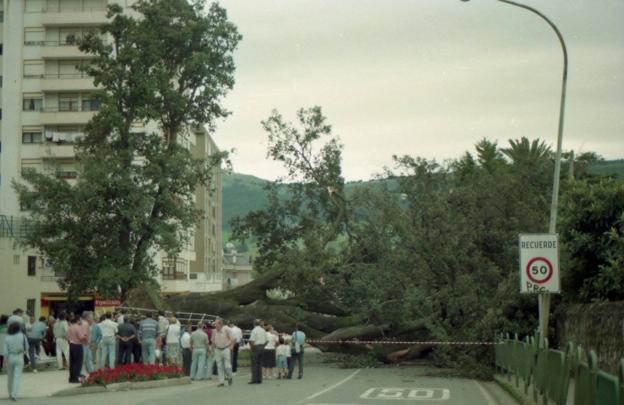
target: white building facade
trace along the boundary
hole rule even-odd
[[[99,27],[106,22],[106,0],[0,0],[0,209],[0,313],[6,313],[16,307],[21,307],[36,316],[63,309],[64,295],[58,287],[54,271],[37,252],[21,249],[14,244],[16,233],[20,231],[20,218],[27,217],[28,213],[20,208],[18,197],[12,187],[12,180],[19,180],[24,170],[36,170],[73,182],[79,176],[74,157],[74,140],[83,135],[84,127],[97,111],[100,105],[92,98],[95,87],[91,78],[78,70],[76,66],[88,62],[90,56],[79,51],[75,41],[88,32],[97,32]],[[221,182],[219,170],[211,187],[198,187],[194,201],[205,211],[205,218],[198,224],[186,249],[176,259],[166,258],[163,252],[156,256],[162,270],[159,279],[163,293],[177,293],[187,291],[210,291],[222,288],[221,217]],[[207,156],[218,150],[210,135],[200,127],[189,136],[188,146],[195,156]],[[85,308],[113,306],[114,302],[99,300],[96,295],[85,291]],[[114,0],[126,8],[131,0]],[[144,131],[152,128],[136,128]]]

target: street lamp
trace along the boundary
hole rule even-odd
[[[509,0],[497,0],[497,1],[518,7],[529,11],[535,14],[548,23],[555,33],[560,43],[563,54],[563,69],[559,116],[557,146],[556,152],[552,195],[550,213],[549,227],[548,232],[552,234],[556,233],[557,210],[558,206],[560,176],[562,141],[566,94],[568,63],[568,56],[565,42],[557,26],[547,17],[544,14],[532,7]],[[550,295],[547,293],[538,294],[539,316],[539,329],[542,337],[548,337],[548,323],[550,307]],[[470,0],[460,0],[466,2]]]

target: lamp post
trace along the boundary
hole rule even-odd
[[[518,7],[529,11],[535,14],[545,21],[554,31],[560,43],[563,54],[563,68],[559,115],[558,128],[557,149],[556,149],[554,173],[549,225],[548,232],[552,234],[556,233],[556,227],[558,203],[560,178],[562,141],[566,94],[568,63],[568,56],[565,42],[557,26],[547,17],[542,13],[534,8],[514,1],[506,0],[497,0],[497,1]],[[547,293],[538,294],[539,316],[539,329],[542,337],[548,337],[548,326],[550,307],[550,295]],[[470,0],[460,0],[466,2]]]

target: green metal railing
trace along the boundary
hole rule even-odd
[[[518,388],[522,385],[525,395],[529,395],[529,389],[532,388],[532,394],[534,401],[549,404],[564,405],[568,403],[568,393],[571,379],[574,378],[573,405],[624,405],[624,359],[620,361],[618,377],[598,369],[598,358],[593,350],[585,355],[581,347],[575,349],[573,344],[569,343],[564,351],[550,349],[548,339],[540,339],[539,335],[519,341],[517,334],[513,339],[508,335],[500,339],[500,343],[495,346],[495,365],[509,380],[513,377]]]

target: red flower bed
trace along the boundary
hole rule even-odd
[[[86,378],[82,380],[82,386],[105,385],[122,382],[132,382],[158,380],[172,378],[181,378],[184,374],[183,369],[174,366],[150,365],[139,363],[119,366],[113,369],[100,369],[92,373]]]

